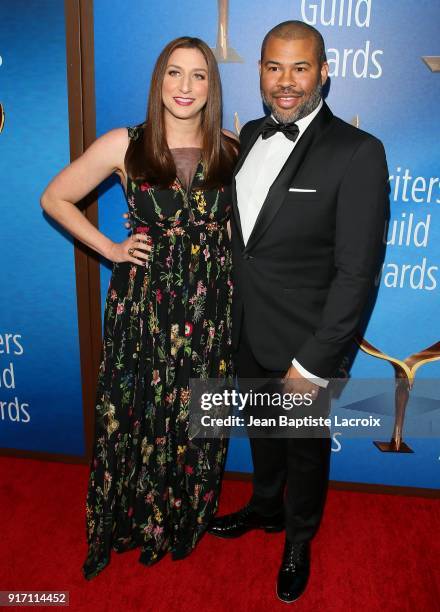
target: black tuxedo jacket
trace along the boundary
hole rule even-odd
[[[325,104],[301,137],[270,189],[245,247],[243,240],[235,184],[235,177],[259,135],[259,128],[264,118],[248,122],[240,133],[241,153],[233,178],[232,242],[234,274],[233,327],[233,346],[238,347],[241,326],[244,321],[253,352],[258,362],[267,370],[287,370],[294,356],[303,367],[316,376],[333,377],[357,330],[378,267],[383,246],[384,225],[389,213],[387,164],[382,142],[334,116]],[[309,193],[291,191],[291,188],[317,190]]]

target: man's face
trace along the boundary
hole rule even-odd
[[[274,37],[270,37],[267,42],[264,55],[259,65],[261,94],[265,104],[271,111],[276,120],[282,123],[296,121],[307,115],[316,108],[321,98],[321,90],[328,77],[328,66],[326,62],[321,66],[318,60],[315,42],[312,37],[293,40],[286,40]]]

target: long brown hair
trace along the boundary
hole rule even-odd
[[[198,49],[204,56],[208,69],[208,90],[207,101],[202,111],[201,127],[202,131],[202,158],[204,170],[203,187],[210,188],[229,183],[237,156],[237,142],[222,132],[222,100],[220,76],[216,60],[208,45],[199,38],[187,37],[179,37],[167,44],[157,59],[151,80],[146,121],[142,127],[139,138],[131,140],[125,156],[125,167],[128,175],[134,179],[147,181],[151,184],[161,187],[168,187],[176,177],[176,168],[167,143],[162,96],[162,85],[170,55],[178,48]]]

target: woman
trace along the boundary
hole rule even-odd
[[[81,157],[61,172],[48,186],[41,199],[43,209],[76,237],[114,263],[105,307],[103,348],[97,390],[95,439],[86,508],[87,516],[88,555],[83,568],[86,579],[94,577],[109,563],[111,548],[119,552],[141,547],[140,562],[150,566],[171,550],[174,559],[184,558],[196,545],[216,510],[226,450],[225,440],[192,440],[188,438],[189,378],[231,377],[230,307],[232,294],[230,246],[227,225],[231,203],[230,181],[237,154],[236,140],[221,129],[221,85],[216,61],[207,44],[196,38],[183,37],[170,42],[159,56],[152,77],[146,122],[139,127],[113,130],[97,139]],[[126,192],[132,235],[121,243],[114,243],[90,224],[74,205],[114,171],[119,175]]]

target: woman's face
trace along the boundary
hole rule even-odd
[[[204,56],[198,49],[188,48],[178,48],[170,55],[162,84],[162,98],[165,110],[165,115],[169,114],[176,118],[184,120],[192,119],[200,114],[206,103],[208,92],[208,67]]]

